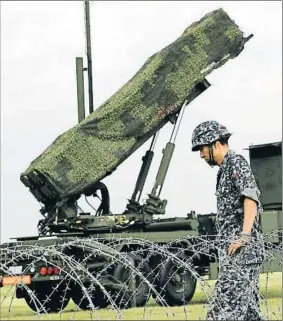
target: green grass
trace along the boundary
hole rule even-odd
[[[37,316],[26,304],[24,299],[19,299],[13,298],[13,288],[1,288],[1,320],[7,319],[18,320],[35,320],[39,319],[46,320],[98,320],[114,320],[118,318],[117,313],[108,309],[104,309],[94,312],[77,310],[75,305],[71,300],[69,304],[66,308],[63,313]],[[195,294],[190,304],[184,307],[173,307],[165,308],[155,304],[151,298],[146,308],[134,308],[122,311],[122,317],[126,320],[204,320],[206,313],[206,296],[198,284]],[[271,320],[282,320],[282,273],[270,273],[267,280],[267,274],[262,274],[260,280],[260,290],[264,298],[261,303],[262,312],[266,319]],[[216,281],[208,281],[209,285],[213,286]],[[268,281],[266,288],[266,283]]]

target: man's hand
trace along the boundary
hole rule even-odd
[[[243,246],[248,242],[250,241],[250,235],[242,235],[244,236],[240,236],[240,238],[231,243],[228,249],[228,254],[229,256],[234,254],[237,250]]]

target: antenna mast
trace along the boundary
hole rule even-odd
[[[88,66],[87,71],[88,69],[88,84],[89,102],[89,113],[93,113],[93,91],[92,74],[92,70],[91,43],[90,24],[90,18],[89,1],[85,1],[85,21],[86,35],[87,55],[87,60]]]

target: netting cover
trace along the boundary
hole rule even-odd
[[[122,87],[105,102],[81,122],[61,135],[40,155],[34,160],[22,175],[26,175],[35,170],[43,174],[56,191],[61,199],[71,195],[81,193],[96,182],[100,181],[131,155],[138,148],[151,137],[154,133],[168,122],[167,114],[171,113],[179,109],[186,99],[190,100],[196,85],[205,79],[206,75],[240,53],[244,49],[245,40],[243,33],[224,10],[220,9],[207,14],[200,20],[190,25],[179,38],[169,45],[149,58],[137,73]]]

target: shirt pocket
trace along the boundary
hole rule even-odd
[[[219,186],[217,190],[216,191],[215,195],[218,197],[222,197],[224,196],[231,195],[233,191],[233,189],[231,185],[229,184],[224,184],[220,186]]]
[[[235,200],[235,196],[234,194],[233,187],[229,184],[224,184],[220,186],[219,186],[215,194],[217,198],[217,207],[218,213],[221,213],[226,215],[226,213],[230,213],[233,209]]]

